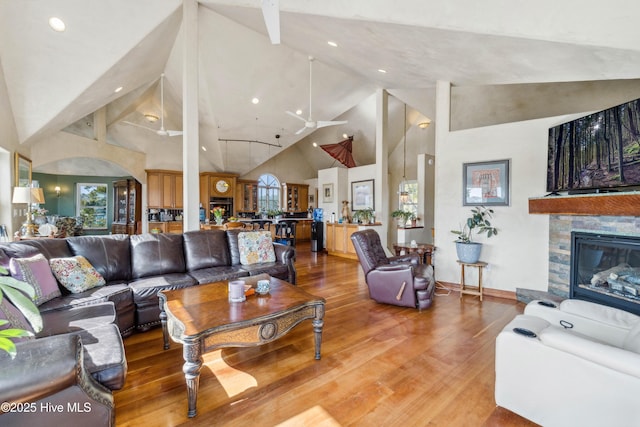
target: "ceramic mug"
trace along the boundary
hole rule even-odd
[[[228,288],[229,302],[242,302],[246,300],[244,292],[245,281],[241,280],[232,280],[234,281],[229,281]]]
[[[265,294],[269,292],[270,288],[270,281],[268,280],[258,280],[257,285],[256,292],[260,294]]]

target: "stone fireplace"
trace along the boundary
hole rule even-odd
[[[564,298],[569,298],[571,293],[570,287],[571,279],[571,258],[572,232],[578,232],[625,236],[633,236],[640,240],[640,217],[632,216],[594,216],[572,215],[550,215],[549,230],[549,292]]]
[[[574,230],[571,234],[571,252],[569,297],[595,302],[621,309],[640,315],[640,237],[614,234],[578,232]]]

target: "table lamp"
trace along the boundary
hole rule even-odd
[[[32,219],[32,203],[45,203],[43,188],[21,187],[14,187],[12,203],[15,204],[27,204],[27,219],[23,226],[26,231],[23,237],[35,237],[34,226]]]

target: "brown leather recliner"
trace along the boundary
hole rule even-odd
[[[435,283],[432,266],[419,264],[419,256],[414,253],[402,256],[387,257],[382,246],[378,233],[373,228],[352,233],[351,239],[364,272],[369,291],[370,297],[377,302],[423,309],[429,308],[433,301],[435,288]]]

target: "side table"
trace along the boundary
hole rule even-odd
[[[486,262],[479,261],[475,263],[468,263],[457,260],[461,267],[460,297],[461,300],[463,294],[467,294],[479,296],[481,302],[483,299],[482,272],[484,267],[488,265]],[[466,288],[465,277],[465,267],[474,267],[478,268],[478,286],[471,289]]]

